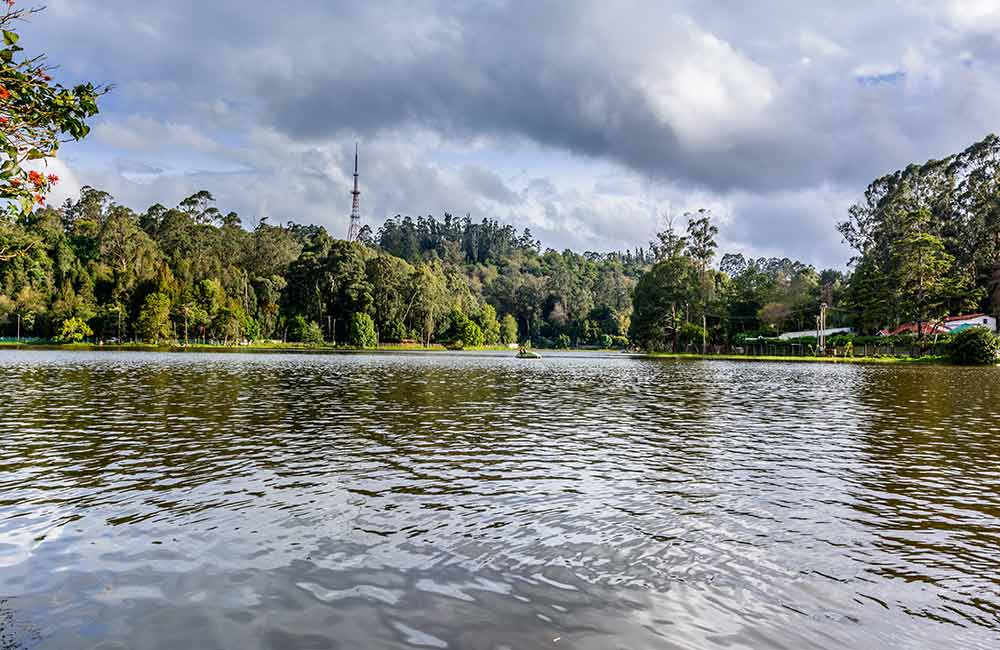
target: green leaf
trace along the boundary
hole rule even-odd
[[[5,45],[13,45],[18,42],[19,38],[18,34],[14,32],[6,30],[3,30],[3,36]]]

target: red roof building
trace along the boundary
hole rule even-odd
[[[982,313],[973,313],[946,317],[941,323],[921,323],[920,330],[923,335],[945,334],[962,326],[981,326],[996,331],[996,318]],[[917,323],[911,322],[899,326],[893,329],[887,328],[879,331],[879,336],[896,335],[907,332],[915,334],[918,332]]]
[[[905,323],[893,329],[884,329],[879,332],[880,335],[896,335],[904,333],[917,333],[918,329],[917,323]],[[943,334],[948,332],[948,329],[940,325],[931,323],[921,323],[920,330],[923,335]]]

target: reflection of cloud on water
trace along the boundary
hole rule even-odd
[[[54,542],[62,537],[66,525],[75,519],[69,509],[52,505],[41,509],[34,510],[32,516],[22,516],[6,515],[6,520],[0,528],[0,568],[12,567],[27,561],[42,544]]]

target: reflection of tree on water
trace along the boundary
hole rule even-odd
[[[859,436],[868,459],[850,477],[859,522],[875,534],[875,549],[864,549],[869,572],[928,588],[932,595],[924,600],[926,608],[911,614],[962,624],[969,622],[995,627],[999,616],[1000,578],[996,573],[995,554],[1000,526],[1000,443],[995,405],[1000,402],[1000,388],[995,368],[942,368],[869,369],[857,396],[864,409]]]
[[[41,640],[41,636],[33,626],[15,613],[9,600],[0,598],[0,650],[28,650],[38,644]]]

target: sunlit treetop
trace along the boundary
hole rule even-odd
[[[53,80],[53,66],[49,65],[44,54],[25,56],[15,29],[19,23],[42,11],[41,7],[17,8],[14,0],[0,0],[0,30],[3,40],[0,56],[0,199],[7,199],[3,210],[6,217],[12,219],[30,212],[35,206],[44,204],[46,194],[59,179],[54,175],[26,169],[26,162],[55,157],[61,142],[82,139],[90,132],[85,120],[98,113],[97,99],[110,88],[87,83],[68,88]]]

